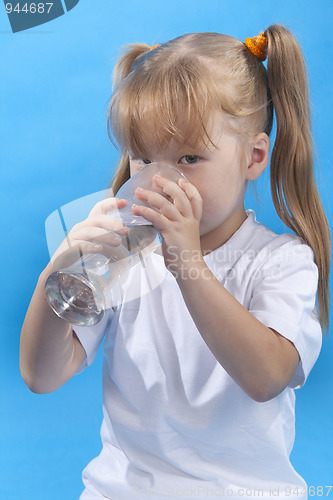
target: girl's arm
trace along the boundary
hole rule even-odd
[[[29,389],[37,393],[47,393],[56,390],[72,377],[84,360],[86,355],[84,350],[72,329],[72,325],[59,318],[52,310],[45,299],[44,288],[46,279],[53,270],[50,263],[40,276],[23,324],[20,343],[20,368],[22,377]]]
[[[203,261],[201,262],[191,262],[191,274],[196,267],[195,281],[186,276],[186,271],[183,267],[181,275],[177,281],[188,309],[201,335],[216,358],[229,374],[252,399],[262,402],[271,399],[280,393],[288,384],[295,372],[300,360],[297,350],[289,340],[264,325],[258,320],[231,295],[215,277]]]
[[[71,325],[60,318],[54,313],[46,301],[44,291],[45,283],[49,275],[56,269],[67,267],[80,256],[80,251],[92,253],[101,253],[121,244],[122,237],[128,231],[119,220],[107,214],[112,209],[125,207],[127,201],[115,198],[108,198],[95,205],[87,219],[75,226],[57,250],[51,261],[40,276],[22,327],[20,346],[20,368],[22,377],[27,385],[33,392],[42,393],[52,392],[57,389],[70,379],[84,361],[86,354]]]

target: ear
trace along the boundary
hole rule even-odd
[[[258,178],[265,169],[268,164],[269,158],[270,141],[268,135],[265,133],[260,133],[253,138],[250,145],[250,160],[247,166],[246,171],[246,179],[250,181]]]

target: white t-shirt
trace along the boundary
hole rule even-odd
[[[299,353],[301,362],[290,384],[281,394],[267,402],[255,402],[238,386],[217,361],[199,333],[186,307],[175,278],[165,267],[162,255],[153,254],[145,259],[145,267],[140,264],[135,266],[119,289],[119,306],[108,312],[100,323],[93,327],[73,327],[87,353],[85,366],[91,364],[105,335],[103,370],[104,401],[103,406],[104,418],[101,430],[103,450],[83,471],[85,488],[81,500],[104,498],[115,500],[143,499],[234,498],[307,498],[305,481],[294,470],[289,459],[294,440],[295,416],[295,400],[294,389],[303,385],[320,352],[322,335],[315,309],[315,303],[318,274],[311,249],[296,236],[289,234],[278,235],[256,221],[254,212],[248,211],[246,221],[224,245],[204,257],[207,265],[230,293],[258,319],[293,342]]]

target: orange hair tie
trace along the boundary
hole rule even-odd
[[[152,45],[149,51],[151,51],[160,46],[162,45],[158,44],[154,44],[156,45]]]
[[[268,41],[266,36],[265,35],[266,31],[259,34],[259,35],[252,38],[246,38],[245,40],[245,44],[248,49],[261,61],[264,61],[267,57],[267,51]]]

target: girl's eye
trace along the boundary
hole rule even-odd
[[[185,164],[193,164],[199,161],[200,157],[196,155],[186,155],[181,158],[180,158],[179,162]]]
[[[130,157],[130,159],[131,161],[136,163],[138,164],[142,164],[147,165],[151,163],[151,161],[147,159],[140,158],[136,158]]]

